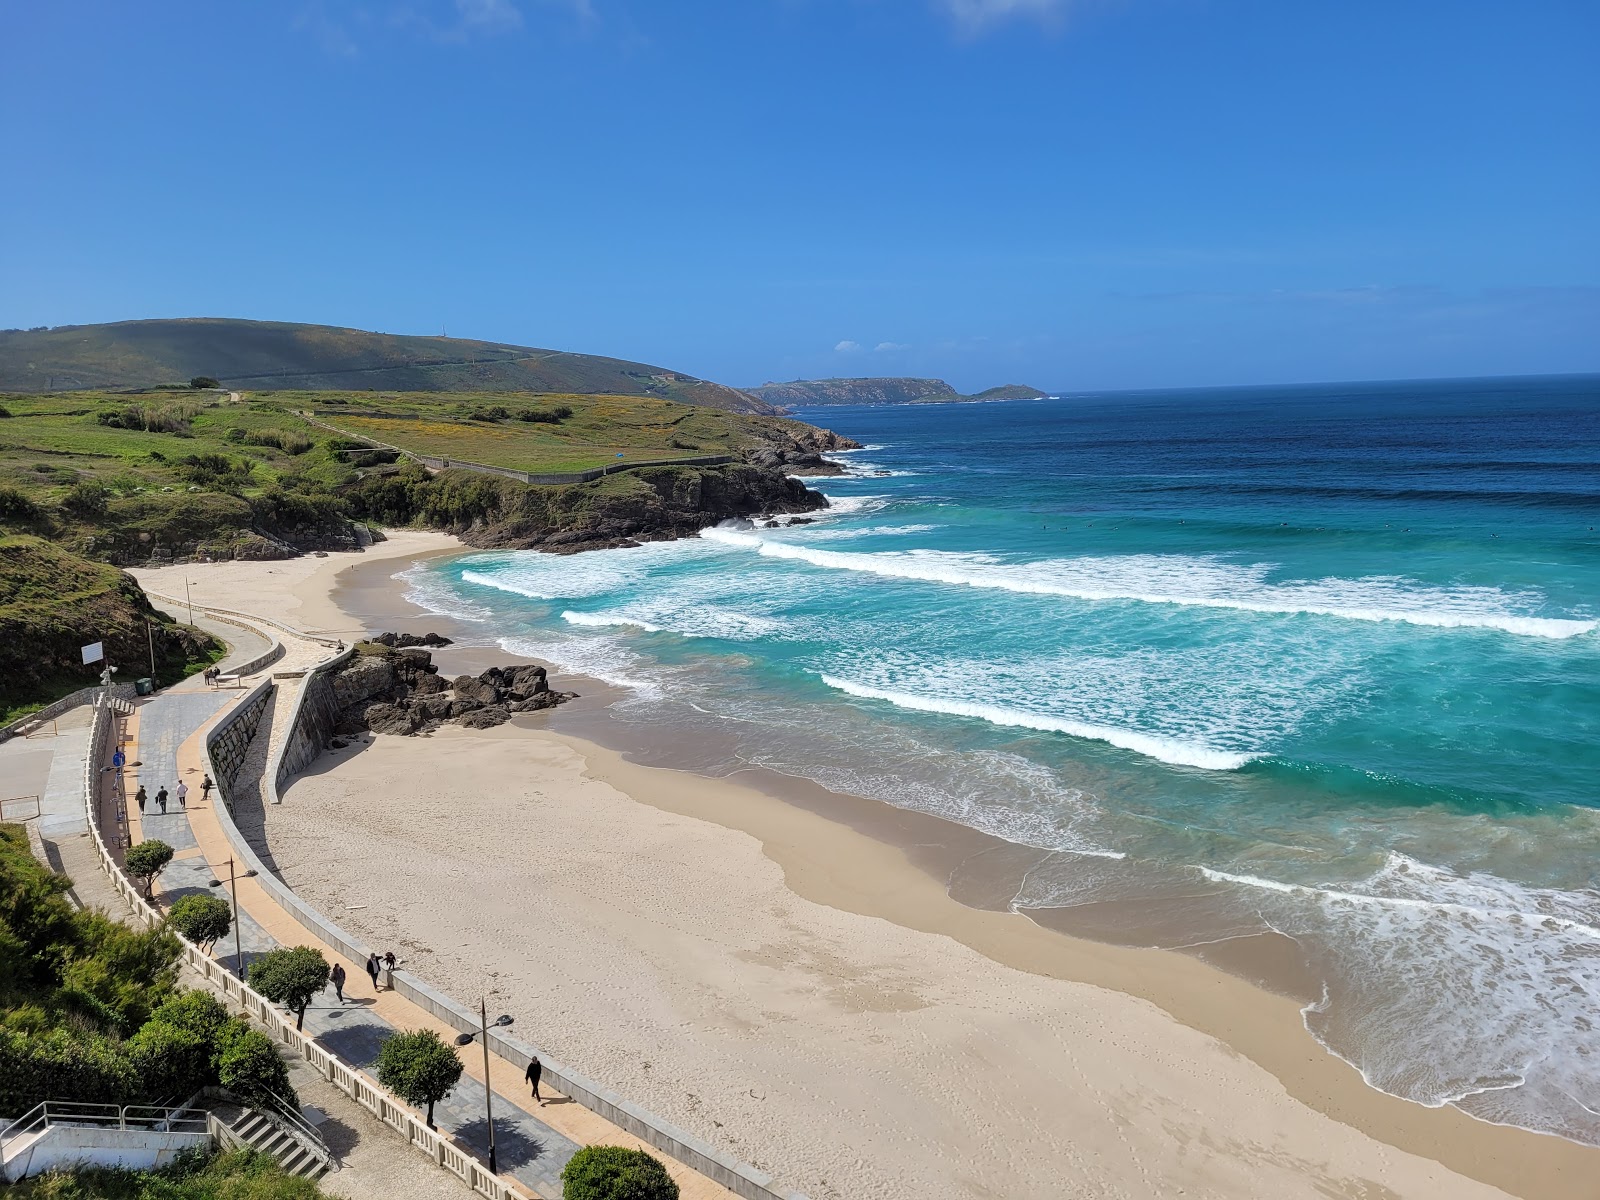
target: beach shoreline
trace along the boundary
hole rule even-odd
[[[380,737],[358,753],[323,759],[291,789],[266,829],[290,882],[315,902],[338,905],[344,884],[322,883],[290,843],[324,787],[379,788],[392,802],[429,760],[467,744],[474,769],[501,774],[519,754],[536,753],[560,794],[603,789],[636,826],[645,808],[687,824],[696,850],[747,862],[751,854],[778,870],[777,886],[800,903],[964,949],[1040,1004],[1104,1008],[1101,1019],[1135,1027],[1169,1047],[1186,1046],[1186,1067],[1208,1077],[1235,1065],[1242,1072],[1215,1118],[1189,1130],[1202,1146],[1247,1130],[1284,1139],[1273,1155],[1292,1153],[1335,1194],[1366,1195],[1338,1173],[1370,1160],[1369,1180],[1402,1195],[1496,1194],[1467,1184],[1469,1178],[1522,1197],[1582,1196],[1600,1152],[1552,1137],[1481,1122],[1452,1109],[1428,1109],[1375,1091],[1306,1033],[1292,970],[1273,974],[1270,953],[1250,953],[1225,972],[1186,954],[1115,946],[1070,936],[1010,911],[993,898],[950,896],[949,864],[1005,845],[964,827],[759,770],[713,779],[629,760],[650,755],[634,731],[607,717],[610,689],[563,676],[584,698],[552,713],[481,734],[449,729],[436,744]],[[398,561],[452,552],[450,543],[421,537],[355,563],[326,560],[286,585],[299,606],[289,617],[332,631],[392,629],[415,632],[447,622],[407,602],[394,578]],[[1238,1148],[1201,1166],[1178,1154],[1164,1185],[1199,1195],[1295,1195],[1256,1161],[1256,1175],[1211,1179],[1225,1161],[1241,1166],[1257,1157]],[[434,954],[416,968],[432,982],[450,987],[492,964],[515,976],[510,965],[461,953],[445,967]],[[787,1176],[757,1133],[734,1145],[747,1157]],[[647,1093],[635,1097],[696,1129],[694,1115]],[[457,668],[514,657],[479,648],[459,651]],[[362,914],[334,908],[330,914],[375,937],[395,930],[364,928]],[[1167,1096],[1195,1118],[1195,1096],[1177,1087]],[[340,818],[371,822],[382,816],[370,806]],[[1047,1110],[1056,1102],[1047,1090],[1028,1107]],[[906,1115],[909,1121],[956,1116],[956,1111]],[[1009,1190],[960,1194],[1029,1195],[1012,1183]],[[1075,1116],[1076,1122],[1094,1124],[1098,1107]],[[1038,997],[1013,972],[1054,995]],[[338,832],[322,825],[308,845]],[[1146,1155],[1161,1156],[1160,1141],[1142,1147]],[[1037,1140],[1017,1133],[1023,1152]],[[1307,1149],[1328,1145],[1325,1161]],[[398,897],[385,894],[386,915]],[[1390,1146],[1408,1160],[1396,1165]]]

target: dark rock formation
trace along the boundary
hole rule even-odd
[[[545,668],[531,665],[491,667],[478,676],[462,675],[450,681],[440,677],[430,651],[421,645],[395,646],[392,642],[425,640],[407,635],[387,634],[357,645],[357,653],[328,678],[339,714],[336,731],[345,735],[366,731],[406,735],[430,732],[449,720],[474,729],[490,728],[506,722],[513,713],[542,710],[574,698],[576,693],[553,691],[549,686]],[[448,642],[431,633],[432,645]]]
[[[431,631],[422,635],[385,632],[374,635],[368,640],[375,644],[393,648],[424,647],[444,647],[452,644],[452,640]]]

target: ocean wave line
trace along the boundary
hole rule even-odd
[[[1000,564],[984,564],[984,571],[950,562],[954,555],[831,551],[763,538],[722,527],[701,530],[700,538],[754,551],[764,557],[801,561],[827,569],[848,570],[886,577],[1040,595],[1052,595],[1093,602],[1124,601],[1283,615],[1313,615],[1372,622],[1391,621],[1436,628],[1487,628],[1520,635],[1564,639],[1591,632],[1598,626],[1595,620],[1529,617],[1503,613],[1355,607],[1288,597],[1275,601],[1232,596],[1171,594],[1140,591],[1132,587],[1094,586],[1065,579],[1020,575]]]
[[[1196,870],[1212,882],[1226,882],[1291,895],[1300,895],[1376,908],[1387,907],[1421,910],[1501,921],[1514,921],[1531,925],[1549,925],[1600,940],[1600,928],[1564,916],[1513,909],[1484,908],[1458,902],[1427,900],[1415,897],[1397,897],[1354,892],[1311,885],[1286,883],[1257,876],[1231,873],[1200,866]]]
[[[936,698],[872,687],[823,673],[819,677],[829,687],[860,698],[880,700],[910,710],[980,719],[996,725],[1025,728],[1099,741],[1171,764],[1211,770],[1236,770],[1260,755],[1219,750],[1157,735],[943,697]]]

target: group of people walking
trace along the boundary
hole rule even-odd
[[[376,952],[370,953],[365,965],[373,986],[374,992],[393,989],[393,973],[399,961],[393,952],[389,951],[380,957]],[[340,1004],[344,1003],[344,987],[348,980],[348,976],[342,964],[336,962],[330,972],[329,981],[333,987]]]
[[[154,800],[160,812],[166,815],[170,798],[167,788],[163,785],[155,795]],[[176,787],[176,798],[181,811],[187,809],[187,797],[190,790],[186,782],[180,780]],[[146,787],[142,783],[134,796],[141,816],[146,812],[149,798]],[[201,781],[202,798],[208,801],[210,792],[215,785],[210,776],[206,773]]]

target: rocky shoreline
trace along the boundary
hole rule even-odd
[[[369,732],[408,736],[425,735],[450,722],[472,729],[487,729],[504,723],[515,713],[545,710],[577,697],[576,693],[552,690],[544,667],[524,664],[489,668],[477,676],[442,677],[432,659],[432,648],[450,645],[450,640],[433,633],[422,635],[383,633],[356,645],[354,656],[328,675],[338,713],[333,732],[346,738]]]

